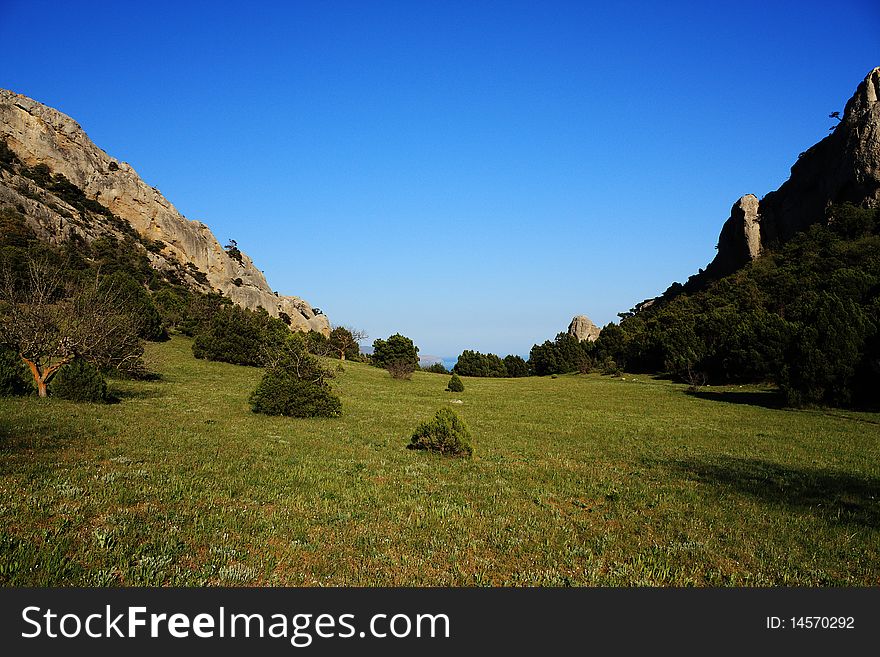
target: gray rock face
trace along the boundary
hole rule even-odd
[[[880,202],[880,91],[880,66],[868,73],[846,105],[843,118],[830,135],[800,155],[791,170],[791,177],[779,189],[766,195],[759,203],[754,195],[743,196],[734,206],[730,217],[722,228],[716,257],[706,270],[713,276],[721,276],[734,271],[776,244],[783,243],[812,224],[826,220],[825,212],[829,205],[849,202],[876,207]]]
[[[163,245],[159,253],[149,253],[152,266],[158,269],[180,268],[180,264],[190,263],[206,275],[207,285],[189,276],[186,281],[194,288],[221,292],[235,303],[248,309],[265,308],[273,317],[285,312],[291,319],[291,328],[302,330],[314,329],[329,336],[330,326],[326,316],[319,314],[303,299],[292,296],[276,296],[263,275],[244,253],[240,262],[227,254],[205,224],[184,218],[157,189],[144,183],[128,164],[117,161],[95,145],[73,119],[32,99],[0,88],[0,136],[23,163],[30,167],[45,163],[53,172],[63,174],[90,198],[99,202],[129,224],[144,238],[161,241]],[[110,222],[85,225],[77,222],[68,208],[54,196],[50,202],[41,202],[38,188],[29,195],[21,193],[31,182],[20,176],[3,175],[0,179],[0,203],[22,207],[30,225],[42,239],[53,242],[65,241],[72,231],[88,240],[120,230]]]
[[[599,337],[600,330],[586,315],[578,315],[573,318],[568,328],[568,333],[581,341],[587,340],[594,341]]]

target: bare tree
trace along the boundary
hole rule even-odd
[[[329,342],[333,352],[339,356],[340,360],[346,361],[346,353],[356,348],[359,350],[359,343],[369,337],[366,331],[342,326],[333,327],[329,338]]]
[[[5,262],[0,275],[0,342],[17,352],[32,374],[40,396],[47,397],[47,386],[59,369],[78,357],[102,369],[137,370],[142,366],[143,347],[138,335],[138,321],[127,312],[122,292],[96,274],[93,281],[82,285],[73,285],[60,267],[51,263],[48,257],[31,254],[26,259],[24,272],[17,273]]]

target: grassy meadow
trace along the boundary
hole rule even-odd
[[[342,418],[301,420],[251,414],[247,400],[263,373],[259,369],[195,360],[185,337],[168,342],[148,345],[147,362],[161,380],[110,382],[119,404],[95,405],[31,398],[0,399],[0,584],[8,586],[287,585],[480,586],[484,585],[825,586],[880,584],[880,414],[776,408],[771,392],[751,387],[708,388],[693,396],[681,385],[645,376],[604,377],[597,374],[521,379],[464,379],[464,393],[444,392],[448,376],[417,372],[411,381],[392,380],[385,370],[347,362],[335,383],[343,402]],[[464,402],[452,406],[472,429],[475,459],[459,460],[404,449],[415,427],[456,398]]]

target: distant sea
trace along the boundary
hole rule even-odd
[[[453,368],[457,361],[458,357],[454,357],[450,358],[442,358],[442,362],[445,367],[449,370]]]

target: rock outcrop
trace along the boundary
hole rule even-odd
[[[599,337],[600,330],[586,315],[577,315],[572,319],[567,332],[581,341],[587,340],[594,341]]]
[[[733,207],[730,217],[722,228],[716,258],[698,278],[710,279],[726,275],[813,224],[826,220],[826,211],[829,205],[848,202],[876,207],[880,201],[880,89],[880,67],[871,70],[846,105],[842,119],[830,135],[800,155],[796,163],[792,166],[790,179],[777,190],[768,194],[760,201],[753,195],[745,195]]]
[[[184,218],[159,191],[142,181],[132,167],[111,157],[95,145],[73,119],[28,97],[0,88],[0,138],[25,166],[45,165],[54,174],[62,174],[90,199],[99,203],[114,215],[88,222],[77,221],[74,209],[63,200],[40,189],[29,179],[7,170],[0,171],[0,205],[17,207],[38,236],[50,242],[64,241],[74,235],[89,240],[126,229],[112,220],[117,217],[127,223],[154,248],[148,253],[152,266],[159,270],[175,270],[182,272],[191,287],[205,291],[221,292],[235,303],[249,309],[265,308],[272,316],[287,315],[292,329],[319,331],[329,335],[329,320],[299,297],[276,295],[261,272],[245,254],[230,257],[205,224]]]

